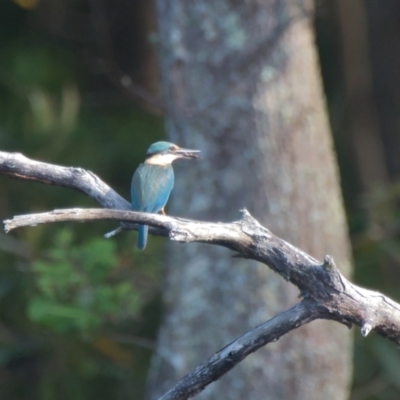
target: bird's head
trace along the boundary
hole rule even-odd
[[[198,150],[183,149],[172,143],[163,141],[161,141],[152,144],[148,149],[146,153],[146,159],[145,163],[147,164],[166,165],[170,164],[175,160],[181,158],[189,159],[198,158],[200,151]]]

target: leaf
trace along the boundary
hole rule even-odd
[[[60,304],[40,297],[34,297],[29,304],[27,312],[30,319],[55,330],[56,331],[65,333],[77,330],[85,331],[91,328],[97,327],[101,321],[83,308]]]

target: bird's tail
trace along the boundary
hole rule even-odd
[[[145,249],[147,243],[148,227],[147,225],[139,225],[138,228],[138,236],[137,245],[138,249],[142,250]]]

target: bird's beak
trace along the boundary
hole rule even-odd
[[[178,155],[180,158],[184,158],[189,159],[199,158],[199,156],[200,150],[195,150],[179,148],[179,149],[174,152],[174,154]]]

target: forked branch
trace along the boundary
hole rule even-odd
[[[151,233],[168,237],[172,240],[185,243],[200,242],[226,247],[234,251],[237,256],[253,259],[263,263],[299,288],[303,300],[299,304],[242,336],[215,354],[211,358],[184,377],[177,385],[164,395],[162,399],[187,399],[200,391],[207,385],[221,376],[252,352],[299,326],[318,318],[334,320],[350,327],[352,324],[359,325],[363,337],[373,330],[400,346],[400,305],[382,294],[359,287],[351,283],[341,274],[330,256],[326,256],[322,263],[271,233],[268,229],[260,225],[247,211],[243,209],[241,220],[230,223],[211,223],[129,211],[130,204],[92,173],[78,168],[62,167],[30,160],[20,154],[0,153],[0,173],[11,177],[67,187],[81,191],[98,202],[104,209],[80,209],[60,210],[39,214],[18,216],[4,222],[6,231],[20,227],[52,222],[70,221],[116,220],[122,223],[123,229],[134,229],[137,223],[147,224],[152,227]]]

